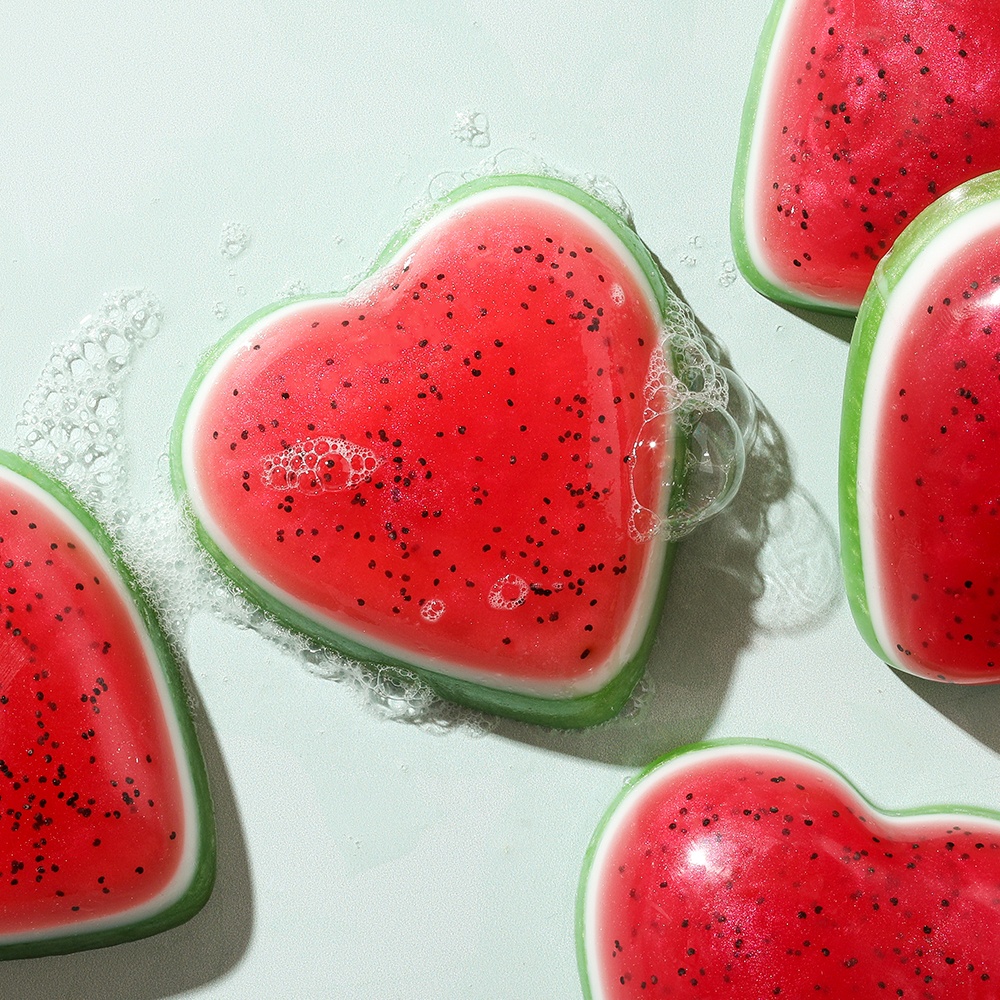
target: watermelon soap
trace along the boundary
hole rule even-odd
[[[665,334],[672,295],[647,250],[619,215],[572,184],[549,178],[505,175],[481,178],[451,192],[421,223],[396,236],[365,280],[345,295],[304,298],[267,307],[238,325],[202,362],[182,401],[173,438],[173,474],[206,548],[246,595],[282,622],[361,661],[415,669],[443,697],[514,718],[574,727],[604,720],[620,709],[642,671],[662,600],[670,550],[668,522],[685,498],[678,480],[688,455],[685,432],[693,421]],[[713,506],[730,496],[734,475]],[[743,455],[737,434],[730,453]]]
[[[682,749],[654,764],[627,787],[606,815],[587,852],[577,908],[579,966],[586,1000],[645,1000],[649,997],[760,1000],[822,996],[842,998],[916,997],[940,1000],[993,1000],[1000,975],[1000,930],[995,919],[1000,896],[1000,814],[945,808],[888,813],[872,805],[839,773],[803,751],[777,744],[724,742]]]
[[[950,3],[876,0],[860,3],[832,0],[775,0],[761,38],[744,114],[732,208],[732,235],[739,267],[760,292],[784,303],[853,314],[858,308],[875,267],[907,225],[937,197],[976,175],[1000,168],[997,110],[1000,105],[1000,19],[987,15],[978,0],[954,0]]]
[[[0,562],[4,627],[0,634],[0,958],[33,957],[113,944],[159,932],[189,919],[209,897],[215,872],[214,827],[206,777],[175,661],[151,611],[99,525],[60,485],[14,455],[0,452]]]
[[[916,218],[880,265],[860,310],[848,362],[843,409],[840,476],[842,559],[853,614],[868,644],[892,666],[935,680],[969,683],[1000,681],[1000,371],[1000,172],[962,184]]]

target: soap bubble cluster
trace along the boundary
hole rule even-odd
[[[423,603],[420,610],[420,614],[423,619],[429,622],[434,622],[439,620],[444,615],[446,608],[445,602],[438,598],[431,598]]]
[[[739,276],[737,268],[733,260],[727,259],[722,262],[721,269],[718,280],[719,285],[724,288],[729,288],[737,281]]]
[[[529,592],[529,587],[526,581],[516,574],[508,573],[493,584],[488,596],[488,603],[492,609],[508,611],[512,610],[524,604]]]
[[[236,259],[247,249],[251,240],[251,235],[245,226],[240,223],[231,221],[224,225],[220,237],[220,252],[225,258]]]
[[[35,387],[30,393],[16,427],[17,452],[70,487],[83,502],[104,512],[105,500],[121,492],[124,485],[124,442],[121,415],[122,378],[138,345],[156,335],[163,317],[158,301],[145,290],[127,290],[106,297],[97,315],[85,317],[72,337],[56,346]]]
[[[730,385],[738,380],[715,360],[691,309],[667,288],[660,346],[652,355],[643,388],[644,420],[631,450],[630,476],[631,504],[629,531],[634,540],[647,541],[661,532],[672,538],[680,538],[731,500],[742,474],[745,457],[744,438],[754,417],[750,393],[740,394],[741,406],[745,400],[744,428],[730,414]],[[662,421],[668,413],[685,441],[683,466],[673,470],[670,486],[672,498],[668,511],[655,511],[637,495],[636,485],[637,471],[645,461],[662,461]]]
[[[433,215],[439,207],[440,201],[461,185],[483,177],[505,175],[532,175],[565,181],[574,185],[611,209],[631,226],[633,218],[631,209],[618,187],[607,176],[590,173],[574,173],[555,168],[539,156],[525,150],[511,147],[501,150],[484,160],[473,169],[461,172],[453,171],[439,173],[432,178],[425,193],[406,214],[404,229],[412,229]]]
[[[378,467],[379,461],[375,453],[369,449],[340,438],[316,437],[295,442],[279,453],[265,456],[261,474],[263,485],[283,492],[293,490],[308,494],[351,489],[368,479]]]
[[[465,145],[475,148],[487,148],[490,144],[490,128],[487,115],[483,112],[472,110],[466,110],[457,112],[451,131],[453,136]]]
[[[304,281],[297,279],[289,279],[276,294],[277,300],[282,300],[295,298],[309,294],[309,289]]]

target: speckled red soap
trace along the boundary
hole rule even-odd
[[[822,996],[841,998],[918,997],[939,1000],[988,1000],[996,997],[1000,975],[1000,935],[995,918],[1000,901],[1000,814],[977,814],[951,808],[901,814],[881,812],[827,765],[793,748],[759,743],[725,743],[686,749],[653,765],[624,792],[605,819],[588,852],[578,910],[580,971],[587,1000],[661,997],[757,1000]]]
[[[979,0],[954,0],[948,3],[877,0],[861,3],[776,0],[763,32],[745,112],[732,212],[734,244],[742,271],[761,292],[781,301],[845,312],[857,311],[877,263],[922,209],[964,181],[1000,167],[997,109],[1000,104],[1000,19],[986,15]]]
[[[891,665],[926,678],[959,683],[1000,682],[1000,468],[996,460],[1000,431],[1000,178],[996,172],[965,184],[920,214],[880,266],[860,311],[847,370],[841,450],[841,533],[848,594],[858,626],[873,649]]]
[[[3,588],[3,627],[0,631],[0,957],[23,957],[108,944],[160,931],[189,917],[208,898],[214,867],[214,841],[205,778],[173,660],[148,608],[137,596],[98,525],[55,483],[15,457],[0,453],[0,582]]]

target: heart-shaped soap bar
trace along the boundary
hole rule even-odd
[[[61,486],[13,455],[0,452],[0,579],[4,591],[0,636],[0,958],[26,957],[107,945],[155,933],[189,919],[207,900],[215,874],[214,827],[206,778],[175,661],[151,611],[99,525]]]
[[[995,918],[1000,901],[1000,815],[953,810],[887,814],[877,809],[827,765],[793,748],[759,743],[722,743],[679,751],[653,765],[624,791],[604,820],[588,851],[578,905],[579,964],[587,1000],[652,997],[759,1000],[821,996],[844,998],[909,997],[942,1000],[993,1000],[1000,980],[1000,935]]]
[[[266,308],[233,330],[199,369],[180,408],[173,445],[175,483],[187,495],[204,545],[248,596],[286,623],[361,660],[414,667],[445,697],[512,716],[559,725],[581,725],[607,718],[623,704],[642,670],[662,594],[669,543],[658,527],[667,511],[677,444],[673,371],[663,338],[666,288],[645,247],[615,213],[571,184],[544,178],[500,176],[481,179],[456,190],[419,227],[396,238],[368,278],[344,296],[307,298]]]
[[[962,185],[919,215],[882,263],[859,314],[848,363],[841,442],[841,535],[846,583],[854,616],[869,645],[889,664],[927,678],[975,684],[1000,680],[1000,345],[1000,172]]]
[[[776,0],[762,36],[744,116],[732,211],[733,240],[741,270],[758,290],[780,301],[838,311],[856,312],[876,265],[906,225],[937,197],[972,177],[1000,167],[997,109],[1000,104],[1000,19],[986,15],[979,0],[921,3],[880,0],[858,3]]]

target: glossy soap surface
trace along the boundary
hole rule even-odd
[[[789,747],[729,744],[681,752],[653,767],[616,804],[591,848],[580,907],[581,969],[589,998],[701,997],[758,1000],[779,996],[981,998],[996,996],[998,937],[995,915],[1000,898],[1000,817],[956,814],[891,816],[879,812],[834,771]]]
[[[666,507],[673,450],[669,373],[661,345],[662,317],[646,276],[613,231],[571,199],[528,187],[502,187],[460,200],[416,232],[376,273],[345,297],[308,300],[274,309],[245,325],[202,379],[183,427],[183,473],[196,517],[224,563],[284,619],[366,658],[388,658],[502,688],[556,697],[593,691],[608,681],[640,645],[662,571],[664,541],[656,526]]]
[[[187,892],[205,843],[195,815],[194,792],[178,726],[163,704],[171,698],[162,678],[158,655],[118,573],[82,523],[31,480],[0,463],[0,580],[3,586],[3,628],[0,632],[0,955],[65,950],[115,940],[120,929],[154,917],[175,904]],[[117,939],[137,936],[126,928]]]
[[[887,374],[871,378],[871,511],[869,603],[878,606],[881,637],[890,656],[907,670],[940,679],[979,681],[1000,679],[1000,469],[996,461],[1000,430],[1000,212],[992,225],[937,262],[932,274],[879,335],[893,338],[877,363]]]
[[[869,2],[810,0],[778,0],[758,56],[758,92],[748,99],[755,116],[744,124],[745,200],[736,228],[746,256],[740,259],[754,284],[778,298],[845,311],[857,310],[877,263],[909,222],[937,197],[970,178],[1000,167],[995,111],[1000,97],[1000,21],[985,15],[979,3]]]

